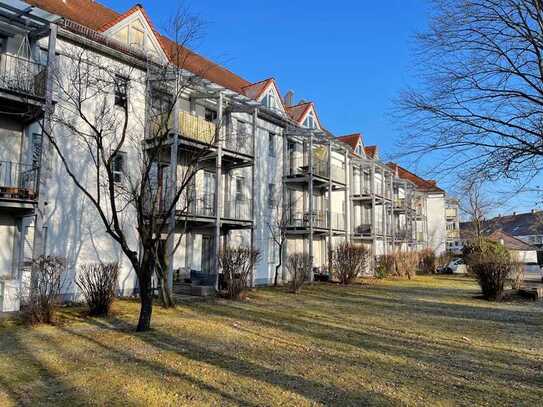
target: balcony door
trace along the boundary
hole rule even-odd
[[[211,260],[214,258],[213,247],[213,240],[212,236],[208,235],[202,235],[202,250],[201,255],[202,267],[202,272],[205,273],[211,274],[212,272],[213,261]]]
[[[209,216],[213,216],[214,214],[213,207],[214,209],[214,195],[216,180],[216,173],[209,171],[204,171],[203,188],[203,195],[204,196],[200,197],[203,207],[204,215]]]

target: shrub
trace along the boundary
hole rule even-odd
[[[500,300],[503,295],[505,282],[506,282],[511,273],[513,264],[510,254],[505,247],[497,243],[487,240],[480,240],[465,245],[464,250],[464,259],[468,267],[469,273],[475,277],[481,288],[484,298],[490,300]]]
[[[311,264],[311,260],[309,255],[304,253],[294,253],[289,255],[287,259],[287,268],[290,275],[290,282],[289,280],[290,291],[294,293],[298,293],[301,289],[304,283],[308,280],[310,273]]]
[[[233,299],[240,299],[244,297],[249,286],[249,278],[252,274],[252,270],[259,259],[260,255],[258,251],[247,247],[239,246],[241,247],[231,248],[229,247],[221,251],[219,255],[219,266],[222,268],[224,288],[222,293],[226,298]]]
[[[382,255],[377,258],[376,263],[375,273],[375,277],[381,279],[386,278],[394,274],[395,264],[395,259],[394,255],[390,254],[385,254],[387,255]]]
[[[366,247],[347,243],[342,243],[336,247],[332,254],[332,261],[334,269],[334,274],[341,284],[351,284],[358,276],[362,274],[367,265],[368,251]]]
[[[520,260],[517,253],[511,253],[512,269],[510,277],[511,279],[511,283],[512,289],[520,290],[524,281],[524,265]]]
[[[22,308],[25,319],[31,324],[42,323],[53,324],[55,314],[60,302],[60,296],[64,283],[64,275],[66,268],[66,262],[64,258],[52,256],[41,256],[32,261],[32,274],[28,294],[23,299],[23,304]]]
[[[81,291],[89,308],[90,315],[97,316],[107,316],[114,299],[117,285],[119,271],[119,267],[118,263],[90,263],[80,266],[80,272],[76,279],[76,285]]]
[[[412,251],[399,251],[394,253],[395,265],[394,276],[403,278],[407,277],[409,280],[416,275],[417,266],[419,265],[419,253]]]
[[[422,250],[419,254],[420,261],[419,266],[421,273],[426,274],[431,274],[435,273],[436,267],[436,256],[433,250],[429,249]]]

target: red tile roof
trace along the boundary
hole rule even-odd
[[[420,177],[395,163],[390,162],[386,165],[393,170],[400,178],[405,179],[415,184],[418,190],[426,192],[445,192],[440,188],[438,187],[435,180],[427,180]]]
[[[38,7],[96,31],[107,29],[138,9],[146,15],[144,10],[139,4],[123,14],[119,13],[92,0],[26,0],[27,3]],[[243,88],[252,84],[251,83],[223,67],[203,57],[184,47],[179,46],[168,38],[155,32],[158,40],[161,44],[166,54],[174,63],[176,59],[182,62],[182,67],[194,73],[220,85],[239,93],[243,93]]]
[[[496,230],[491,234],[487,237],[491,240],[499,243],[503,243],[506,248],[510,250],[525,251],[534,251],[538,249],[517,238],[508,234],[502,230]]]
[[[377,156],[378,151],[378,147],[374,145],[375,146],[365,146],[364,148],[366,156],[370,158],[376,158]]]
[[[352,147],[353,151],[358,145],[360,141],[361,143],[361,134],[359,133],[349,135],[341,136],[336,137],[336,139]]]
[[[305,103],[301,103],[297,105],[289,106],[286,109],[288,114],[292,119],[298,123],[301,123],[301,119],[305,116],[306,112],[311,108],[312,104],[311,102],[307,102]]]
[[[270,84],[274,82],[274,78],[270,78],[254,83],[253,83],[243,87],[243,94],[253,99],[257,100],[267,88]]]

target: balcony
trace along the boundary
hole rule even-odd
[[[214,123],[207,121],[202,117],[196,116],[186,112],[179,112],[179,130],[182,136],[206,144],[212,144],[215,140],[216,126]]]
[[[400,228],[395,231],[395,239],[398,240],[402,241],[407,240],[411,240],[412,236],[410,232],[406,229]]]
[[[402,208],[402,210],[405,206],[406,201],[405,198],[394,198],[394,207],[398,209],[398,208]]]
[[[459,239],[460,238],[460,234],[458,229],[455,229],[451,230],[447,230],[447,238],[451,240]]]
[[[314,210],[312,214],[308,211],[304,212],[293,212],[289,214],[289,221],[288,223],[289,227],[301,228],[305,228],[309,227],[311,220],[314,228],[319,228],[326,229],[328,224],[326,212],[322,211],[315,211]]]
[[[252,221],[252,201],[248,199],[235,199],[225,201],[223,212],[223,217],[227,219],[243,221]]]
[[[342,231],[346,230],[345,229],[345,214],[343,213],[338,213],[332,212],[331,216],[332,220],[332,229]]]
[[[45,89],[46,67],[33,61],[13,55],[5,54],[0,54],[0,89],[12,93],[28,96],[42,98],[45,96]]]
[[[370,224],[360,224],[354,228],[354,233],[358,235],[370,236],[372,233],[372,225]]]
[[[215,217],[215,193],[190,193],[180,198],[177,204],[177,213],[182,216],[203,217]]]
[[[224,143],[224,149],[237,153],[243,154],[249,156],[254,156],[253,147],[252,137],[251,135],[235,133],[230,132],[226,137]]]
[[[6,199],[23,200],[36,200],[38,169],[31,165],[5,161],[0,161],[0,198]]]

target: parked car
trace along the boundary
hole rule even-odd
[[[438,268],[437,271],[438,273],[449,274],[467,274],[467,269],[465,264],[463,258],[455,258],[450,261],[446,266]]]

